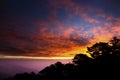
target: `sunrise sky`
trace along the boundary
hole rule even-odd
[[[75,54],[80,53],[86,53],[86,47],[91,45],[97,42],[110,40],[113,36],[120,36],[120,0],[0,0],[0,6],[1,10],[0,15],[0,58],[20,58],[24,57],[24,58],[28,57],[29,58],[34,57],[38,58],[39,57],[43,58],[48,57],[54,58],[59,57],[65,58],[66,57],[73,57]]]

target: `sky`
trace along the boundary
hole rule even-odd
[[[114,36],[119,37],[120,35],[120,0],[0,0],[0,11],[1,9],[0,16],[0,58],[5,57],[25,57],[23,56],[30,57],[73,57],[75,54],[80,53],[86,53],[86,47],[91,45],[97,42],[108,41]]]

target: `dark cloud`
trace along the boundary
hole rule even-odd
[[[91,6],[102,9],[104,10],[106,14],[108,14],[116,16],[116,17],[119,16],[120,12],[120,8],[119,10],[120,4],[119,6],[120,0],[83,0],[85,1],[81,0],[72,0],[76,3],[82,5]]]
[[[8,43],[10,42],[3,40],[5,41],[0,40],[0,54],[5,55],[25,55],[25,51],[22,50],[17,48],[17,47],[12,46],[12,44]]]
[[[84,46],[90,44],[90,43],[89,39],[85,38],[82,36],[80,37],[78,37],[74,39],[73,37],[70,38],[70,42],[71,41],[77,45],[82,46]]]

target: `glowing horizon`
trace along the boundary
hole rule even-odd
[[[73,57],[36,57],[24,56],[0,56],[0,59],[64,59],[62,60],[69,59],[73,59]]]

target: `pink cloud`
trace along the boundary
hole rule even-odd
[[[100,21],[96,19],[88,17],[87,17],[83,19],[86,19],[84,20],[90,23],[95,23],[93,24],[100,23]]]

